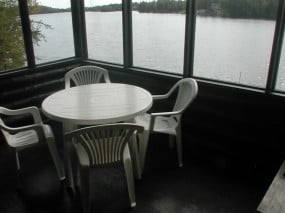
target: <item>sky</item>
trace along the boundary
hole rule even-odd
[[[42,5],[51,7],[56,8],[69,8],[70,6],[70,0],[38,0],[39,4]],[[113,3],[121,3],[122,0],[85,0],[85,6],[88,7],[100,5],[105,5]],[[140,0],[136,0],[132,2],[135,2]]]

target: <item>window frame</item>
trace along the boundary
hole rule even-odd
[[[259,91],[269,94],[285,94],[285,91],[280,91],[275,89],[276,80],[278,75],[279,65],[281,55],[282,43],[284,35],[285,23],[285,3],[283,0],[279,0],[279,4],[278,8],[273,41],[271,52],[267,81],[265,89],[247,85],[242,85],[235,83],[224,82],[219,80],[202,78],[193,75],[195,47],[195,35],[196,13],[196,0],[186,0],[185,29],[184,54],[183,69],[183,74],[169,73],[157,70],[154,70],[142,67],[133,67],[133,48],[132,25],[132,1],[126,0],[122,0],[122,13],[123,47],[123,65],[119,65],[112,63],[98,61],[88,58],[87,38],[84,5],[84,0],[71,0],[71,8],[73,32],[75,53],[75,57],[65,58],[60,60],[37,65],[35,62],[35,58],[32,37],[27,1],[18,0],[19,4],[19,8],[22,25],[25,50],[27,59],[27,67],[14,70],[3,71],[0,75],[2,75],[8,72],[10,73],[14,71],[17,72],[20,70],[42,70],[39,68],[53,66],[57,64],[70,64],[70,62],[78,63],[79,60],[82,63],[89,63],[106,67],[112,68],[117,71],[125,71],[150,74],[160,76],[171,76],[176,78],[187,77],[191,77],[201,81],[220,85]]]
[[[276,84],[278,75],[280,60],[282,49],[282,45],[284,36],[285,24],[285,3],[283,0],[279,0],[279,5],[277,15],[276,23],[273,42],[269,67],[267,82],[266,89],[266,93],[270,93],[271,91],[276,92],[284,93],[285,95],[285,91],[277,91],[276,88]]]

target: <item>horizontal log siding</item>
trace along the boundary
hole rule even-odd
[[[224,159],[225,166],[229,165],[233,166],[233,162],[239,162],[241,166],[254,167],[263,167],[275,169],[278,168],[285,157],[284,126],[285,115],[284,111],[285,107],[285,98],[246,90],[199,82],[198,81],[199,89],[198,97],[190,108],[185,113],[182,120],[183,138],[185,158],[189,158],[193,155],[197,155],[198,158],[202,158]],[[19,73],[8,78],[4,78],[0,75],[0,105],[12,108],[17,108],[35,105],[40,107],[42,100],[50,94],[60,89],[64,88],[64,81],[63,76],[71,67],[49,70],[45,70],[38,72],[31,72]],[[143,87],[148,90],[153,94],[164,94],[179,78],[167,77],[159,77],[155,75],[130,71],[127,72],[113,71],[109,69],[111,81],[131,84]],[[171,107],[171,101],[156,103],[152,110],[160,109],[169,110]]]
[[[41,107],[41,103],[45,97],[58,90],[64,88],[64,74],[69,70],[78,65],[72,65],[72,66],[60,68],[52,70],[30,71],[26,71],[14,73],[0,74],[0,106],[7,107],[7,108],[16,109],[30,106],[34,106]],[[16,125],[16,123],[25,123],[25,119],[30,116],[23,116],[12,119],[7,120],[10,125]],[[44,120],[46,118],[43,116]]]
[[[240,166],[242,167],[271,169],[274,174],[285,157],[285,141],[284,137],[285,127],[284,123],[285,117],[285,98],[280,96],[268,95],[261,92],[252,91],[236,88],[227,87],[198,81],[199,91],[197,98],[191,107],[185,113],[182,120],[183,140],[185,151],[184,158],[191,157],[186,155],[197,155],[198,158],[209,158],[213,157],[213,161],[222,161],[222,167],[231,167]],[[151,75],[145,75],[141,76],[135,72],[117,73],[113,75],[114,80],[137,85],[149,90],[153,94],[163,94],[179,79],[167,78],[158,78]],[[169,104],[165,106],[159,106],[155,105],[155,108],[162,108],[169,109],[171,106]]]

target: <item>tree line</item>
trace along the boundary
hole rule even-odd
[[[72,11],[71,10],[70,8],[64,9],[53,8],[45,6],[39,5],[38,4],[36,12],[35,10],[33,11],[29,11],[30,14],[37,14],[41,13],[39,14],[52,13],[68,12]]]
[[[197,15],[210,16],[217,16],[235,18],[242,18],[265,19],[275,19],[277,11],[279,1],[275,0],[196,0]],[[155,0],[151,1],[133,2],[132,6],[134,10],[139,12],[160,13],[185,13],[186,0]],[[102,12],[121,11],[122,9],[122,4],[110,4],[101,6],[87,7],[84,9],[87,11],[98,11]],[[71,8],[65,9],[59,9],[42,6],[38,5],[38,13],[68,12]]]
[[[210,16],[218,16],[236,18],[245,18],[268,19],[275,19],[277,11],[278,5],[278,0],[197,0],[196,3],[197,14],[201,15]],[[137,6],[137,10],[140,12],[149,12],[170,13],[168,12],[176,13],[180,13],[185,11],[186,0],[155,0],[153,1],[146,1],[140,2]]]
[[[275,19],[277,14],[278,2],[280,1],[274,0],[197,0],[197,11],[205,9],[207,15],[219,15],[223,17],[240,18],[266,19]]]
[[[278,5],[278,0],[196,0],[196,7],[198,15],[211,16],[216,16],[236,18],[242,18],[265,19],[275,19],[277,11]],[[184,13],[185,11],[186,0],[155,0],[151,1],[134,2],[132,5],[133,9],[140,12],[159,13]],[[99,11],[103,12],[110,11],[120,11],[122,8],[121,4],[112,4],[108,5],[91,7],[86,8],[87,11]]]

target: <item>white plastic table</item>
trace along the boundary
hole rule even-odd
[[[134,118],[134,117],[147,111],[152,105],[152,97],[150,93],[144,89],[136,86],[124,84],[110,83],[101,83],[97,84],[93,84],[82,86],[73,87],[68,89],[61,90],[47,97],[42,104],[42,111],[50,118],[62,122],[66,125],[94,125],[119,122],[120,121],[125,121]]]
[[[99,83],[95,84],[74,87],[58,91],[46,98],[42,103],[42,110],[46,116],[52,119],[63,123],[63,133],[76,129],[78,125],[94,125],[112,123],[124,121],[131,121],[136,116],[144,113],[150,109],[152,105],[152,96],[149,92],[142,88],[132,85],[112,83]],[[71,164],[69,156],[72,143],[64,142],[64,153],[67,172],[67,178],[70,186],[73,186]]]

